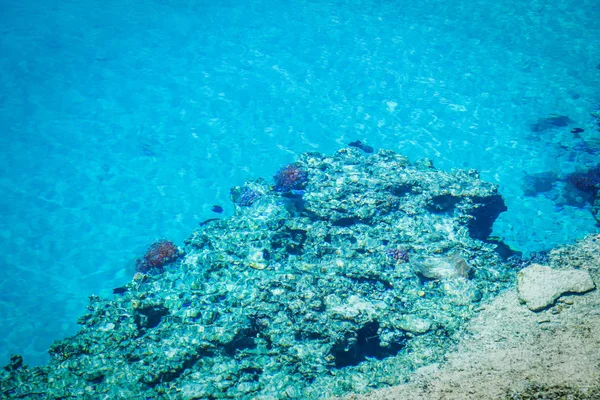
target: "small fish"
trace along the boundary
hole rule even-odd
[[[128,288],[123,286],[123,287],[114,288],[113,290],[113,294],[122,294],[128,291]]]
[[[262,251],[264,260],[269,261],[271,258],[270,252],[266,249],[263,249]]]
[[[299,199],[307,192],[304,190],[291,190],[287,192],[284,192],[280,195],[283,197],[291,199]]]
[[[144,155],[148,156],[149,157],[155,157],[156,155],[156,154],[152,149],[150,145],[146,143],[142,143],[141,145],[141,149]]]
[[[584,129],[580,128],[572,128],[570,132],[575,134],[584,132]]]
[[[354,147],[356,147],[360,149],[366,153],[373,153],[374,150],[373,147],[364,144],[360,141],[356,141],[349,143],[349,146]]]
[[[212,206],[211,211],[212,211],[216,213],[221,213],[223,212],[223,208],[221,206],[217,205],[213,205],[213,208]]]
[[[208,219],[204,221],[199,223],[199,226],[204,226],[211,222],[216,221],[220,220],[218,219],[220,218],[211,218],[209,219]]]

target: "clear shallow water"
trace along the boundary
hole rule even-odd
[[[66,2],[60,5],[32,1],[0,6],[0,95],[1,195],[0,361],[19,351],[31,365],[47,361],[46,348],[53,339],[74,333],[90,292],[108,296],[111,289],[130,280],[135,260],[153,240],[165,237],[181,243],[201,220],[213,217],[210,206],[220,203],[229,213],[228,189],[250,178],[268,177],[302,151],[332,152],[358,138],[377,148],[391,148],[414,159],[429,157],[438,168],[477,168],[486,180],[499,183],[509,209],[497,222],[494,232],[520,251],[534,251],[570,241],[596,229],[589,210],[557,206],[545,197],[522,197],[523,173],[564,172],[595,161],[592,155],[571,151],[576,142],[567,127],[533,134],[529,125],[552,112],[568,116],[589,135],[594,135],[589,114],[599,104],[600,48],[599,6],[596,1],[529,2],[477,1],[460,4],[443,1],[409,2],[277,2],[264,0],[241,5],[234,2]]]

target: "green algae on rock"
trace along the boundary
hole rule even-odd
[[[481,181],[476,171],[438,172],[428,160],[410,164],[407,158],[387,150],[367,156],[355,148],[343,148],[332,156],[306,152],[294,163],[309,177],[302,193],[275,192],[263,179],[245,184],[261,196],[252,196],[252,201],[237,202],[235,215],[200,227],[187,239],[185,257],[168,267],[162,275],[137,277],[123,294],[111,300],[92,296],[87,313],[79,319],[82,329],[74,336],[54,343],[50,350],[52,360],[48,366],[29,368],[15,362],[1,374],[2,395],[11,398],[73,398],[77,397],[237,399],[318,398],[401,383],[414,368],[439,360],[464,322],[473,315],[479,302],[489,298],[508,285],[514,274],[495,251],[496,245],[485,241],[496,218],[506,207],[495,185]],[[390,259],[388,251],[400,248],[412,253],[405,263]]]

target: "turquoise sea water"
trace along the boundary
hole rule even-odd
[[[525,253],[569,242],[597,229],[588,208],[559,207],[546,196],[523,197],[523,176],[548,171],[563,174],[597,163],[597,154],[581,151],[580,140],[569,131],[576,126],[585,129],[584,140],[592,141],[600,136],[589,113],[599,107],[600,6],[596,0],[519,2],[514,0],[458,2],[438,1],[256,1],[250,2],[158,1],[108,1],[0,3],[0,144],[1,148],[0,203],[0,361],[5,364],[10,353],[21,352],[30,365],[47,361],[46,349],[52,340],[74,333],[90,293],[110,296],[111,289],[131,280],[135,261],[152,241],[163,237],[181,243],[202,220],[216,216],[210,210],[213,204],[223,205],[226,216],[233,211],[228,198],[229,188],[248,179],[270,176],[305,150],[331,153],[357,138],[377,148],[389,148],[415,159],[429,157],[439,169],[476,168],[486,180],[498,183],[509,209],[497,222],[493,233]],[[569,116],[571,125],[532,133],[531,124],[553,113]]]

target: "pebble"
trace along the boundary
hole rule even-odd
[[[563,308],[561,305],[554,306],[556,307],[551,308],[550,312],[553,314],[560,314],[558,313],[562,312]]]
[[[551,321],[549,317],[545,315],[544,315],[537,317],[536,321],[538,324],[547,323]]]

